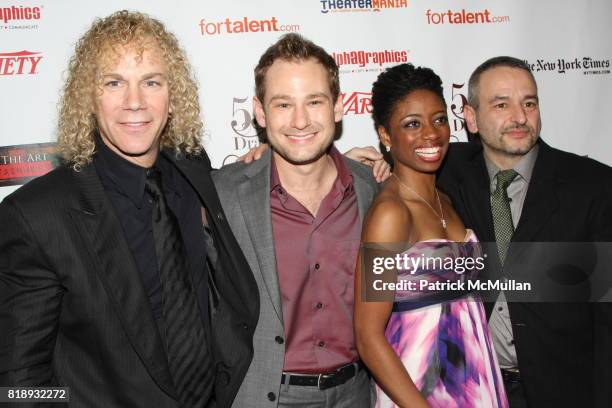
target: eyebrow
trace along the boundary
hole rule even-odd
[[[270,103],[276,100],[289,100],[294,98],[289,95],[283,94],[278,94],[280,95],[275,95],[271,97],[269,101]],[[326,99],[330,99],[329,95],[325,93],[321,92],[315,92],[317,93],[313,93],[306,96],[306,99],[311,99],[315,98],[322,97]]]
[[[142,76],[142,79],[145,80],[160,76],[165,78],[167,76],[163,73],[155,72],[151,73],[148,73]],[[110,77],[111,78],[119,79],[123,79],[123,76],[117,73],[107,73],[102,75],[102,77],[106,78]]]
[[[416,113],[410,113],[405,115],[404,115],[401,120],[412,117],[416,117],[419,118],[423,116],[423,115]],[[447,111],[445,110],[440,110],[432,113],[435,115],[442,113],[447,114]]]
[[[491,98],[490,97],[489,103],[495,102],[500,100],[505,101],[510,99],[510,97],[505,95],[498,95]],[[536,94],[529,94],[531,95],[526,95],[523,99],[523,100],[528,99],[534,99],[538,101],[540,100]]]

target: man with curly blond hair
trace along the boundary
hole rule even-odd
[[[49,386],[70,388],[70,404],[80,407],[230,407],[252,359],[252,339],[260,308],[255,280],[226,220],[210,176],[211,164],[199,141],[202,129],[196,84],[188,62],[176,39],[160,22],[141,13],[121,11],[96,21],[76,44],[60,104],[59,145],[67,163],[17,190],[0,204],[0,224],[13,226],[0,235],[0,386]]]

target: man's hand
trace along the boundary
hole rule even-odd
[[[261,143],[257,146],[252,148],[246,153],[238,158],[239,161],[244,161],[247,165],[255,161],[260,159],[263,154],[270,146],[266,143]]]
[[[391,175],[390,166],[384,159],[383,155],[372,146],[368,146],[366,147],[355,147],[344,153],[344,155],[352,159],[372,167],[374,176],[377,182],[381,183],[387,179]]]

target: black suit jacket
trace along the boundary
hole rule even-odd
[[[176,407],[175,393],[164,350],[139,273],[124,237],[117,217],[106,195],[93,165],[88,165],[78,172],[69,167],[61,167],[27,184],[6,198],[0,206],[0,309],[0,385],[38,386],[47,385],[67,386],[71,388],[71,407]],[[204,288],[209,287],[210,316],[203,316],[205,327],[212,326],[212,346],[215,374],[214,394],[216,407],[230,407],[252,359],[252,337],[257,323],[259,304],[257,287],[249,267],[227,223],[210,175],[210,163],[205,153],[199,158],[178,158],[172,153],[164,152],[197,191],[205,209],[214,244],[209,260],[213,263],[210,276],[192,276],[201,302]]]
[[[531,407],[611,407],[610,388],[612,364],[612,320],[611,305],[585,302],[563,303],[520,302],[509,302],[515,346],[527,399]],[[515,230],[504,267],[504,275],[511,277],[529,274],[531,282],[536,279],[533,275],[544,272],[535,265],[524,266],[526,255],[520,242],[612,242],[612,172],[610,168],[596,161],[555,149],[540,141],[540,148],[524,203],[520,220]],[[490,200],[489,177],[486,168],[481,145],[476,142],[464,143],[452,143],[438,178],[440,187],[450,196],[456,209],[468,228],[472,228],[482,242],[495,242]],[[499,271],[499,262],[495,248],[489,248],[488,255],[492,266],[489,270],[490,278],[498,278],[493,271]],[[492,306],[490,302],[486,307],[489,316]]]

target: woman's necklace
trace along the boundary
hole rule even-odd
[[[440,216],[436,211],[429,203],[429,202],[422,197],[418,192],[405,183],[394,173],[392,175],[397,179],[401,186],[405,187],[412,192],[431,209],[434,213],[439,218],[443,228],[446,229],[447,227],[447,223],[445,219],[438,192],[436,187],[435,191],[440,211]]]

